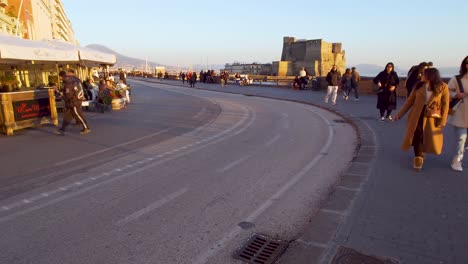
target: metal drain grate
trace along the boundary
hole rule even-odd
[[[247,263],[256,264],[271,264],[275,262],[288,246],[288,242],[279,240],[275,240],[263,235],[257,234],[254,233],[246,243],[246,244],[237,251],[233,256],[234,258],[242,261]]]
[[[395,260],[366,255],[353,249],[344,247],[341,246],[338,250],[331,264],[363,264],[361,263],[370,264],[398,264],[399,262]]]

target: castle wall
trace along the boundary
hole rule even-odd
[[[344,73],[346,61],[341,43],[331,43],[321,40],[323,39],[307,40],[301,40],[297,41],[294,37],[283,37],[283,48],[281,61],[276,64],[273,64],[273,72],[279,76],[288,76],[297,75],[303,66],[310,74],[316,76],[324,76],[329,72],[333,65],[337,65],[339,71]],[[284,61],[288,61],[290,63],[282,64],[280,63]],[[283,67],[280,69],[276,70],[276,66]]]

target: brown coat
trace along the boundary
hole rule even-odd
[[[424,117],[423,122],[423,152],[428,153],[441,154],[443,145],[443,128],[446,124],[449,107],[449,92],[447,84],[443,83],[441,92],[437,94],[433,93],[427,104],[441,110],[441,119]],[[426,104],[426,89],[425,86],[413,91],[397,115],[400,119],[411,107],[408,118],[406,130],[402,145],[402,150],[409,150],[412,144],[412,142],[417,125],[421,112]]]

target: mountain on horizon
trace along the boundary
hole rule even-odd
[[[144,69],[146,65],[146,61],[142,59],[134,58],[127,56],[121,54],[105,46],[97,44],[90,44],[85,47],[87,47],[101,52],[115,54],[117,58],[117,63],[112,68],[123,68],[127,70],[131,70],[135,68],[140,70]],[[148,61],[148,69],[154,69],[155,66],[165,67],[166,71],[174,72],[181,71],[193,70],[195,71],[206,70],[207,65],[201,65],[197,64],[190,67],[180,67],[165,65],[159,63],[153,62]],[[211,69],[218,70],[224,68],[224,65],[210,65]]]
[[[97,44],[90,44],[86,46],[86,47],[99,51],[106,53],[108,53],[115,54],[117,58],[117,63],[112,67],[115,68],[123,68],[127,70],[131,70],[135,68],[140,70],[144,69],[146,65],[146,61],[142,59],[134,58],[123,55],[105,46]],[[148,61],[148,68],[151,69],[155,67],[155,66],[159,66],[166,67],[166,70],[169,70],[175,67],[164,65],[163,65],[159,63]]]

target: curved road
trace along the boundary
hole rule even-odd
[[[355,133],[349,124],[340,122],[340,117],[315,107],[288,102],[133,81],[133,102],[125,110],[103,113],[86,113],[93,131],[89,136],[78,136],[79,127],[72,127],[65,137],[52,135],[53,127],[26,131],[13,138],[0,137],[0,142],[4,146],[0,160],[2,164],[0,214],[0,263],[239,263],[232,258],[232,254],[255,231],[281,240],[293,240],[298,236],[325,196],[352,159],[356,140]],[[5,154],[13,151],[19,159],[8,159]]]

